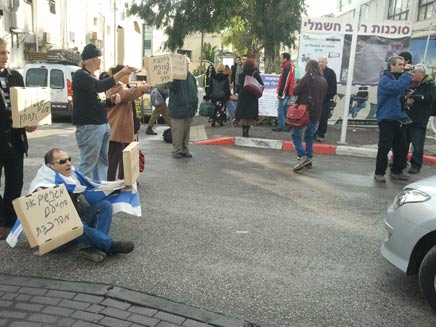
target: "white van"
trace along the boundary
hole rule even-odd
[[[66,116],[71,117],[72,111],[72,75],[81,67],[77,66],[58,63],[39,62],[37,63],[29,63],[24,66],[24,82],[26,87],[49,87],[50,91],[51,111],[53,116]]]

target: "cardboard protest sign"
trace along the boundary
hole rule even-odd
[[[10,87],[10,94],[12,114],[13,126],[15,128],[21,128],[27,126],[33,126],[51,124],[51,111],[50,94],[48,88],[34,87],[30,88],[18,87]]]
[[[52,188],[48,188],[13,200],[13,205],[31,247],[35,249],[34,255],[42,255],[78,237],[83,234],[83,224],[66,189],[64,184]]]
[[[151,85],[163,84],[175,80],[186,80],[187,76],[187,72],[186,57],[180,54],[166,54],[150,57],[144,57],[144,67],[147,73],[147,83]]]
[[[126,186],[132,186],[136,181],[139,176],[139,142],[131,142],[123,151],[123,157],[124,177],[124,181]]]

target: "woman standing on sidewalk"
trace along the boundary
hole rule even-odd
[[[321,114],[323,101],[326,96],[327,90],[327,83],[321,72],[318,62],[314,60],[311,60],[307,62],[305,70],[306,74],[300,79],[299,83],[295,86],[293,94],[297,96],[296,103],[309,105],[310,117],[309,124],[303,127],[294,127],[292,131],[292,140],[297,153],[297,162],[293,169],[295,171],[301,171],[305,166],[310,167],[312,166],[313,149],[313,138],[318,126],[319,120]],[[303,148],[302,142],[303,134],[306,145],[306,149]]]
[[[114,95],[119,94],[120,98],[120,102],[114,106],[107,109],[107,118],[111,129],[108,155],[109,163],[108,165],[107,180],[112,181],[116,180],[117,172],[118,169],[118,178],[123,180],[124,176],[123,165],[122,152],[129,144],[129,143],[134,141],[134,127],[132,107],[132,101],[137,98],[143,95],[144,92],[150,90],[151,86],[147,84],[140,85],[135,88],[129,88],[128,86],[130,75],[125,75],[118,81],[116,85],[109,89],[106,93],[107,97],[110,98]],[[112,76],[122,70],[125,66],[121,65],[117,65],[112,71]]]
[[[244,82],[247,75],[253,76],[263,86],[263,82],[258,71],[255,71],[255,66],[252,61],[248,60],[244,64],[242,73],[239,76],[239,82],[241,86],[235,116],[237,124],[242,125],[243,137],[249,137],[249,130],[250,126],[255,125],[258,119],[259,111],[259,105],[258,98],[254,95],[247,91],[243,88]]]

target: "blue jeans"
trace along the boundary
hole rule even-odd
[[[410,160],[411,166],[414,168],[421,169],[422,167],[423,161],[424,147],[426,131],[426,128],[418,127],[407,125],[406,129],[407,133],[407,144],[412,143],[413,149],[412,156]]]
[[[111,254],[111,249],[113,242],[113,240],[109,234],[112,220],[112,205],[109,201],[103,200],[93,205],[86,209],[81,218],[83,224],[84,232],[82,236],[80,236],[79,241],[87,246],[91,246],[95,247],[109,255]]]
[[[285,96],[284,98],[279,100],[278,107],[277,112],[278,110],[278,127],[283,129],[287,126],[285,126],[285,122],[287,111],[288,106],[287,106],[290,96]]]
[[[318,127],[318,120],[311,120],[307,126],[299,128],[295,126],[292,131],[292,140],[298,156],[299,157],[307,156],[308,157],[313,157],[313,143],[314,135]],[[306,145],[306,149],[304,149],[302,142],[303,134]]]
[[[80,157],[79,170],[87,176],[99,180],[107,180],[108,160],[108,152],[110,136],[110,126],[107,124],[95,125],[83,125],[77,126],[75,134],[80,153]]]

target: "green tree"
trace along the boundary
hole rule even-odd
[[[215,54],[217,50],[217,47],[215,46],[211,47],[213,46],[209,43],[207,42],[203,44],[202,53],[203,59],[207,60],[213,63],[214,63],[215,59]]]
[[[301,15],[304,11],[304,0],[247,0],[240,3],[239,8],[235,13],[235,17],[231,17],[229,32],[223,41],[227,44],[232,44],[239,54],[246,53],[259,59],[259,53],[260,49],[264,48],[265,66],[265,71],[268,73],[274,72],[279,63],[278,60],[282,46],[290,48],[294,46],[296,39],[296,32],[299,31],[301,23]]]
[[[169,37],[165,44],[166,48],[172,51],[183,47],[185,37],[189,34],[199,32],[202,34],[201,41],[201,49],[203,49],[203,34],[216,32],[225,27],[228,16],[235,4],[235,0],[141,0],[140,4],[133,4],[130,9],[130,14],[135,14],[142,18],[146,23],[160,29],[162,28]]]

